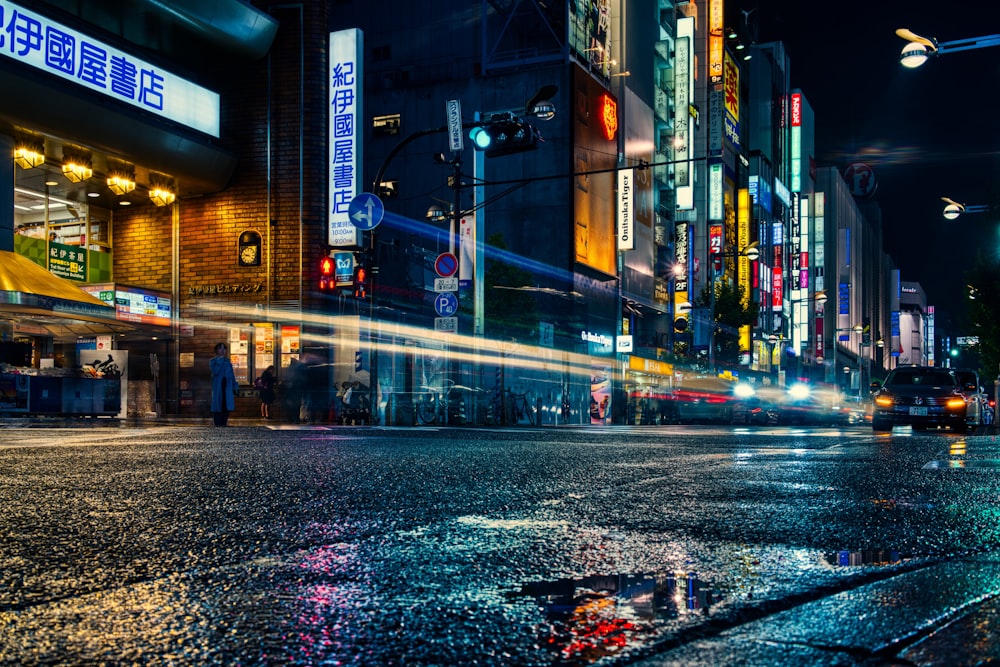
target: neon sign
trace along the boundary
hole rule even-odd
[[[618,127],[617,110],[617,103],[610,95],[604,94],[601,98],[601,113],[602,125],[606,139],[613,140],[616,136]]]

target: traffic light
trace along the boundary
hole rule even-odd
[[[534,127],[515,118],[506,118],[473,128],[469,133],[476,150],[485,152],[488,157],[497,157],[535,149],[541,135]]]
[[[321,258],[319,265],[319,291],[329,291],[335,289],[335,263],[333,259],[327,255]]]
[[[354,288],[354,297],[362,299],[367,298],[368,294],[368,282],[369,272],[366,264],[362,261],[357,261],[354,268],[353,278]]]

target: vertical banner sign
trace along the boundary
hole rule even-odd
[[[710,164],[709,171],[709,220],[723,220],[724,216],[723,193],[723,165],[720,163]]]
[[[782,310],[783,295],[783,271],[781,267],[772,267],[772,311],[779,312]]]
[[[750,196],[747,188],[739,188],[737,192],[736,211],[736,225],[737,247],[743,250],[750,244]],[[750,278],[750,259],[741,251],[737,256],[737,271],[736,282],[742,289],[742,302],[744,306],[748,306],[752,297],[752,288]],[[751,328],[748,324],[740,327],[739,331],[740,351],[751,351]]]
[[[791,97],[791,188],[792,192],[801,192],[802,157],[801,150],[802,98],[801,93],[793,93]]]
[[[618,250],[632,250],[634,246],[634,174],[634,169],[619,169],[618,174]]]
[[[750,200],[748,188],[740,188],[737,193],[737,244],[740,249],[746,248],[750,243]],[[750,260],[742,251],[737,258],[738,272],[737,281],[744,289],[744,305],[748,305],[751,297]]]
[[[689,161],[691,137],[690,108],[694,73],[692,65],[692,53],[691,44],[694,34],[694,20],[691,16],[677,19],[677,36],[675,43],[674,95],[675,99],[674,132],[674,169],[676,192],[676,204],[679,209],[693,209],[693,185],[691,181],[691,165]]]
[[[740,150],[739,103],[740,88],[739,79],[739,69],[727,52],[724,58],[724,67],[725,135],[737,150]]]
[[[471,212],[462,216],[460,220],[459,239],[459,287],[466,288],[473,285],[476,247],[476,212]]]
[[[714,224],[709,227],[709,252],[714,261],[716,255],[721,255],[723,251],[723,229],[722,225]]]
[[[722,82],[723,76],[723,43],[724,35],[723,0],[710,0],[709,5],[709,84],[717,84]]]
[[[837,309],[838,319],[838,330],[849,331],[850,297],[850,284],[841,281],[838,285],[838,305]],[[849,333],[839,332],[838,341],[849,341]]]
[[[464,146],[464,142],[462,116],[460,100],[448,100],[446,103],[446,111],[449,140],[449,147],[452,152],[462,152]]]
[[[688,283],[688,278],[689,240],[688,235],[689,225],[685,222],[677,222],[675,225],[675,265],[682,267],[683,271],[675,276],[674,280],[675,296],[678,301],[683,301],[687,299]]]
[[[363,33],[356,28],[329,33],[328,108],[328,206],[329,214],[327,244],[333,247],[359,246],[361,233],[352,223],[349,217],[349,204],[360,191],[359,186],[363,166],[362,143],[361,136],[363,113]]]

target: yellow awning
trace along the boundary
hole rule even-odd
[[[38,334],[46,334],[65,340],[98,334],[134,331],[134,325],[117,320],[115,309],[82,289],[71,281],[59,277],[28,259],[12,251],[0,251],[0,318],[20,324],[15,330]]]
[[[56,276],[29,259],[11,251],[0,251],[0,291],[27,293],[102,307],[111,310],[105,303],[76,286],[73,282]]]

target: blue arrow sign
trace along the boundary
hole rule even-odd
[[[384,206],[380,199],[375,195],[371,193],[361,193],[353,198],[349,205],[348,214],[351,221],[356,228],[367,231],[372,229],[378,225],[382,220],[384,215]]]
[[[434,304],[435,311],[439,317],[449,317],[454,315],[458,309],[458,300],[455,294],[451,292],[444,292],[439,294],[435,297]]]

